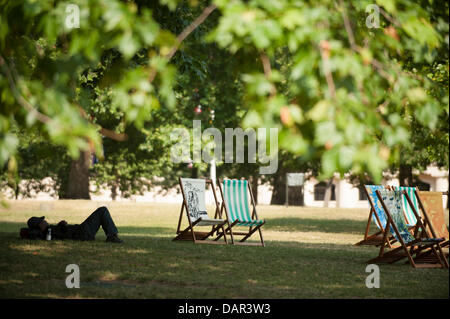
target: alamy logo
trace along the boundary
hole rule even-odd
[[[78,265],[74,264],[69,264],[68,266],[67,264],[65,271],[66,273],[70,273],[66,278],[66,279],[65,283],[67,288],[80,288],[80,270]]]
[[[80,11],[78,5],[74,4],[68,4],[65,11],[66,13],[65,26],[69,29],[80,28]]]
[[[380,8],[375,4],[371,4],[366,7],[366,13],[370,13],[369,14],[366,19],[366,24],[367,28],[371,29],[372,28],[379,28],[380,26]]]
[[[254,163],[258,162],[266,165],[259,168],[259,174],[272,174],[276,172],[278,168],[278,128],[270,128],[269,133],[269,148],[267,148],[267,132],[266,128],[258,128],[256,133],[254,129],[230,128],[225,128],[225,146],[224,163],[233,163],[235,158],[237,163],[244,163],[245,157],[244,142],[247,137],[247,163]],[[213,161],[218,162],[222,162],[223,158],[222,153],[222,134],[219,129],[212,127],[205,129],[202,133],[200,120],[194,120],[193,123],[192,145],[191,142],[191,135],[188,129],[184,128],[176,128],[171,132],[170,137],[171,141],[179,141],[171,147],[171,160],[175,163],[198,163],[202,162],[209,163]],[[202,149],[202,140],[206,142]],[[191,144],[192,146],[192,158],[191,155]]]
[[[372,288],[380,288],[380,273],[379,266],[375,264],[368,264],[366,268],[366,273],[370,273],[366,278],[366,279],[365,283],[367,288],[371,289]]]

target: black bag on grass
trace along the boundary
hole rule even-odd
[[[20,231],[20,238],[25,239],[33,239],[31,240],[38,239],[43,239],[42,233],[40,230],[36,229],[25,228],[21,228]]]

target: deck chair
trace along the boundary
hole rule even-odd
[[[384,240],[388,240],[386,239],[391,232],[400,244],[400,246],[388,251],[385,251],[386,246],[382,244],[378,256],[368,261],[367,263],[392,263],[407,258],[412,267],[417,268],[448,268],[448,263],[444,256],[442,249],[439,244],[445,239],[441,238],[434,238],[430,237],[420,217],[413,211],[417,220],[417,224],[415,228],[414,234],[411,234],[410,229],[407,225],[403,211],[402,195],[406,193],[405,191],[393,190],[388,190],[376,190],[377,197],[379,199],[387,218],[386,231],[384,235]],[[428,260],[420,260],[415,257],[424,252],[431,251],[433,258]]]
[[[179,182],[183,199],[177,230],[177,235],[172,241],[193,241],[194,243],[217,244],[227,244],[227,239],[225,235],[223,241],[225,242],[219,241],[219,238],[211,238],[213,240],[208,240],[221,228],[224,233],[224,226],[228,221],[220,218],[220,211],[214,185],[211,180],[199,179],[179,178]],[[205,199],[206,184],[210,184],[214,197],[216,208],[214,218],[209,217],[206,210]],[[184,210],[185,211],[189,225],[183,230],[181,230],[181,224]],[[197,231],[196,228],[206,226],[212,227],[210,231]]]
[[[415,209],[417,213],[419,211],[419,207],[418,202],[416,198],[415,193],[417,189],[416,187],[394,186],[393,185],[393,189],[398,190],[403,192],[404,191],[406,193],[402,193],[403,208],[408,228],[409,227],[413,227],[416,225],[417,221],[415,216],[413,212],[413,209]],[[409,197],[413,205],[412,206],[407,202],[407,198],[406,195]]]
[[[231,238],[231,242],[236,245],[244,245],[265,246],[262,234],[261,227],[265,224],[265,220],[259,220],[257,215],[254,198],[249,184],[247,180],[226,179],[222,181],[219,178],[218,183],[222,199],[221,210],[221,216],[224,211],[228,222],[228,226],[223,233],[219,235],[219,237],[229,233]],[[260,242],[256,243],[250,243],[245,241],[255,232],[259,232]],[[248,227],[248,231],[233,231],[238,226]],[[235,240],[235,236],[243,236],[237,243]],[[253,209],[250,215],[250,203]],[[248,194],[250,194],[250,200],[249,202]]]
[[[425,222],[429,224],[429,228],[432,236],[437,238],[441,237],[446,238],[444,242],[439,245],[446,250],[443,250],[447,259],[449,255],[448,247],[449,245],[449,234],[444,215],[443,198],[443,194],[448,196],[448,192],[424,191],[417,191],[414,193],[424,218]],[[421,255],[424,257],[429,256],[429,252]]]
[[[384,235],[386,227],[387,220],[382,206],[376,194],[376,191],[385,189],[385,187],[381,185],[364,185],[364,190],[366,193],[369,204],[370,210],[369,216],[364,236],[364,239],[353,245],[360,246],[364,245],[379,246],[384,243],[391,249],[392,248],[392,244],[396,242],[395,236],[390,235],[386,243],[384,241]],[[378,228],[378,230],[370,235],[370,228],[373,221]]]

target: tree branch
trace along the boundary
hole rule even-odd
[[[104,136],[117,141],[124,141],[128,139],[128,137],[126,134],[122,133],[117,133],[113,131],[102,127],[98,124],[94,124],[97,125],[100,127],[100,133]],[[78,107],[79,111],[83,117],[93,124],[89,119],[89,118],[85,110],[80,106]]]
[[[100,133],[104,136],[109,138],[120,142],[125,141],[129,138],[128,137],[126,134],[121,133],[117,133],[111,130],[100,127]]]
[[[187,27],[177,36],[177,43],[166,56],[167,59],[171,59],[174,54],[175,54],[181,42],[201,24],[202,24],[207,17],[217,8],[216,5],[212,4],[204,9],[201,15],[195,20]]]
[[[53,121],[53,119],[46,115],[40,112],[30,103],[21,95],[15,83],[16,82],[9,66],[4,58],[0,54],[0,66],[2,69],[8,80],[9,85],[13,95],[17,102],[25,109],[29,112],[33,114],[36,119],[43,124],[47,124]],[[105,136],[112,139],[119,141],[124,141],[128,138],[126,134],[122,134],[116,133],[110,130],[100,127],[100,133]],[[88,117],[85,111],[80,107],[79,108],[80,112],[83,117],[88,120]]]
[[[358,48],[356,45],[355,39],[352,28],[351,27],[350,21],[347,15],[347,13],[342,0],[340,0],[340,5],[345,28],[348,35],[350,46],[352,49],[356,51]]]
[[[45,124],[46,124],[52,121],[51,118],[35,109],[20,93],[16,86],[14,78],[8,65],[5,59],[0,55],[0,66],[4,72],[8,80],[9,85],[12,93],[14,97],[21,106],[34,115],[37,120]]]
[[[381,13],[387,20],[393,24],[398,27],[401,27],[401,23],[397,20],[389,15],[383,8],[379,6],[379,9]]]
[[[330,51],[330,46],[328,41],[324,40],[322,40],[319,45],[319,49],[321,54],[322,62],[326,80],[327,81],[328,89],[330,96],[330,97],[334,99],[336,95],[335,90],[335,86],[334,82],[329,63]]]
[[[218,7],[213,4],[204,9],[200,16],[199,16],[188,26],[177,36],[176,43],[171,49],[164,57],[170,60],[177,51],[180,45],[184,39],[190,35],[198,26],[204,22],[204,20]],[[151,83],[154,79],[156,75],[156,70],[152,69],[149,76],[149,82]]]
[[[8,79],[12,93],[20,105],[26,109],[29,112],[33,113],[37,120],[43,123],[48,123],[53,120],[51,118],[35,109],[18,91],[12,75],[4,58],[0,54],[0,66],[4,71]],[[201,14],[187,27],[177,36],[177,42],[168,53],[164,57],[170,60],[177,51],[182,41],[190,35],[217,7],[216,5],[212,4],[205,8]],[[100,126],[100,133],[106,137],[119,141],[124,141],[128,138],[126,134],[120,134],[104,128]],[[152,69],[149,76],[149,82],[151,83],[154,79],[156,75],[156,70]],[[87,115],[81,107],[80,111],[85,118],[88,119]]]
[[[353,31],[351,27],[350,19],[349,18],[347,14],[347,11],[344,4],[342,0],[340,0],[340,5],[343,19],[344,23],[345,29],[347,33],[351,49],[357,53],[361,53],[361,49],[356,43]],[[394,81],[393,80],[392,76],[387,73],[383,68],[383,65],[377,60],[373,58],[370,62],[373,67],[377,70],[380,75],[390,82]]]
[[[270,80],[271,73],[271,69],[270,60],[266,53],[264,52],[262,52],[260,56],[262,63],[264,71],[265,76],[267,80]],[[272,84],[271,86],[271,90],[270,97],[274,97],[276,94],[276,89],[275,85]]]

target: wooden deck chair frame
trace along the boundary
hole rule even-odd
[[[205,232],[195,231],[195,226],[202,227],[207,227],[205,226],[199,226],[200,222],[203,221],[201,217],[196,220],[193,223],[189,215],[188,206],[185,195],[181,177],[179,177],[179,183],[183,199],[176,233],[177,235],[172,241],[191,241],[196,244],[229,244],[225,235],[223,242],[219,241],[220,237],[216,237],[212,240],[207,240],[215,234],[221,228],[224,233],[224,227],[227,223],[227,220],[222,220],[224,221],[211,226],[212,227],[209,232]],[[215,190],[215,187],[211,179],[205,179],[205,188],[208,184],[212,186],[211,187],[214,196],[215,204],[216,208],[214,218],[221,218],[220,208]],[[189,224],[184,230],[181,230],[181,225],[184,211],[186,212],[186,216]]]
[[[418,204],[419,207],[422,212],[424,222],[423,222],[426,227],[428,227],[424,230],[429,229],[430,232],[432,237],[436,238],[440,237],[439,236],[436,231],[424,205],[418,189],[414,190],[414,194],[417,200]],[[427,252],[420,253],[417,258],[417,259],[421,260],[427,258],[428,258],[432,255],[430,251],[425,251]],[[442,248],[449,246],[449,240],[447,237],[446,240],[441,243],[438,244]],[[449,256],[448,252],[444,252],[445,259]],[[407,198],[408,202],[412,202],[408,195],[406,198]],[[448,192],[442,192],[443,195],[447,195],[448,197]]]
[[[396,241],[395,237],[391,235],[385,243],[384,238],[385,229],[382,224],[376,212],[374,203],[370,195],[367,190],[365,185],[363,186],[365,192],[370,205],[370,211],[368,220],[365,231],[363,240],[360,241],[353,245],[358,246],[366,245],[375,246],[379,246],[383,244],[387,245],[390,249],[392,246]],[[374,233],[370,234],[370,229],[372,222],[372,217],[375,217],[376,221],[379,226],[379,230]],[[389,186],[385,188],[389,189]]]
[[[220,208],[221,216],[224,211],[227,222],[227,227],[224,232],[219,234],[219,239],[222,235],[229,234],[231,239],[231,243],[235,245],[261,246],[265,247],[265,244],[262,233],[261,227],[266,223],[264,219],[263,223],[256,226],[250,226],[247,232],[242,232],[234,231],[233,228],[240,222],[237,219],[233,221],[229,218],[230,215],[227,209],[225,202],[225,198],[222,187],[222,180],[218,178],[218,183],[222,201]],[[252,191],[249,183],[247,181],[247,189],[250,194],[250,198],[252,209],[252,214],[251,216],[252,220],[259,220],[256,209],[256,205]],[[256,243],[251,243],[245,241],[252,236],[255,232],[259,232],[260,242]],[[237,236],[245,236],[237,242],[234,237]]]
[[[448,268],[449,266],[440,247],[439,242],[432,242],[418,246],[423,242],[424,238],[416,237],[420,229],[425,238],[430,239],[426,230],[425,226],[415,210],[415,208],[413,211],[416,216],[417,220],[416,230],[414,232],[414,240],[406,244],[401,236],[389,210],[385,203],[379,190],[375,191],[382,205],[388,220],[385,229],[389,230],[391,225],[397,236],[400,246],[386,252],[385,251],[386,245],[381,245],[379,255],[371,260],[367,261],[368,264],[375,263],[393,263],[405,258],[409,261],[410,265],[414,268]],[[435,257],[432,263],[418,263],[419,260],[415,259],[416,255],[429,250]],[[384,239],[386,242],[389,231],[384,232]],[[404,190],[402,193],[405,194]]]

